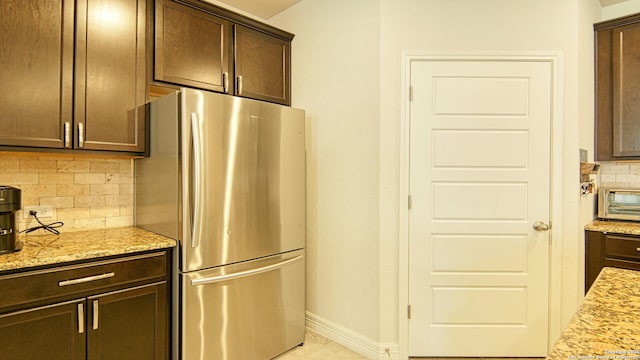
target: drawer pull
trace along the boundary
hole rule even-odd
[[[640,252],[640,247],[639,247],[635,249],[638,250],[636,251]]]
[[[84,305],[81,303],[77,305],[78,317],[78,331],[80,334],[84,333],[84,326],[85,328],[84,319]]]
[[[111,273],[108,273],[97,275],[81,278],[62,281],[59,282],[59,286],[61,287],[65,286],[78,284],[90,282],[109,278],[116,276],[114,272],[109,272]]]
[[[99,304],[98,300],[94,300],[93,303],[93,317],[92,328],[93,330],[97,330],[99,326]]]

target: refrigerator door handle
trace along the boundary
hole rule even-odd
[[[238,272],[234,273],[221,275],[198,279],[191,280],[191,285],[201,285],[225,281],[254,275],[278,269],[299,261],[303,258],[304,255],[301,255],[273,264],[253,269]]]
[[[203,146],[201,126],[198,116],[196,112],[191,112],[191,122],[194,158],[193,173],[193,180],[192,215],[193,217],[191,227],[192,237],[192,242],[191,246],[194,248],[199,247],[202,230],[203,218],[202,220],[203,213],[202,209],[203,195],[203,171],[204,167],[203,160]]]

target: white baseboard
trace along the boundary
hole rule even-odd
[[[355,352],[373,360],[395,360],[399,359],[398,352],[398,345],[391,343],[379,343],[369,338],[330,321],[307,311],[306,314],[306,325],[308,329],[333,341]]]

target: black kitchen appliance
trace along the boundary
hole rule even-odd
[[[20,189],[9,186],[0,185],[0,254],[9,253],[21,250],[22,246],[22,242],[16,241],[18,232],[16,217],[16,212],[21,209],[21,191]]]

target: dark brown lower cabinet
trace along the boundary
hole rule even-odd
[[[0,297],[9,297],[0,301],[0,360],[66,360],[70,359],[107,360],[164,360],[170,357],[169,304],[170,299],[168,282],[170,273],[168,251],[164,251],[97,261],[12,274],[0,275]]]
[[[595,231],[585,231],[585,292],[587,292],[599,274],[603,267],[613,267],[634,270],[640,270],[640,236],[614,233],[606,233]]]
[[[78,321],[79,317],[78,312],[84,305],[84,300],[78,300],[0,315],[0,352],[2,359],[9,360],[39,359],[48,360],[73,360],[86,358],[85,334],[78,331],[80,325]]]
[[[151,285],[88,298],[88,304],[91,315],[88,330],[88,359],[139,360],[157,360],[166,358],[165,347],[166,341],[166,317],[162,315],[167,312],[166,293],[166,283]]]

